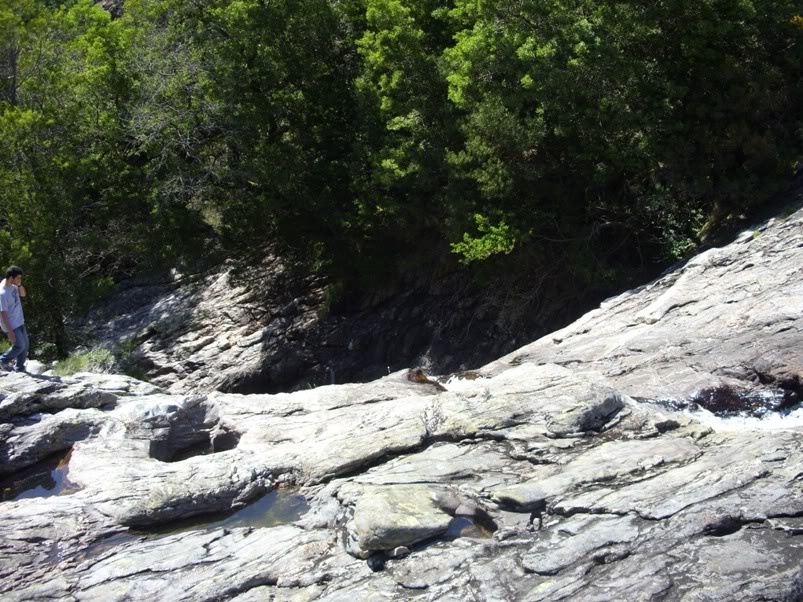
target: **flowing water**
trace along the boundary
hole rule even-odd
[[[803,426],[803,407],[800,403],[790,406],[778,404],[770,407],[769,402],[764,405],[756,407],[755,400],[763,401],[765,399],[754,394],[748,398],[744,407],[738,408],[731,407],[724,409],[714,406],[707,407],[696,399],[691,400],[633,398],[638,402],[656,406],[671,413],[675,412],[692,418],[717,431],[770,430],[797,428]],[[777,401],[773,396],[769,401]]]

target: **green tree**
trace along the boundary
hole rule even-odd
[[[476,185],[476,213],[510,225],[509,236],[518,242],[595,240],[618,247],[620,238],[629,238],[631,249],[641,239],[659,240],[668,249],[692,235],[704,217],[735,211],[775,190],[800,152],[799,121],[801,38],[792,21],[796,6],[790,1],[705,0],[691,4],[674,0],[640,4],[581,0],[519,1],[515,2],[458,0],[450,15],[460,27],[455,46],[446,51],[446,72],[451,100],[466,112],[461,126],[467,141],[450,156],[456,172]]]
[[[213,229],[232,253],[278,239],[297,249],[315,248],[335,238],[348,204],[348,167],[353,104],[350,87],[348,42],[331,4],[320,0],[265,2],[254,0],[217,0],[203,4],[189,0],[162,0],[151,2],[132,0],[127,6],[125,18],[135,32],[139,52],[131,61],[140,88],[132,110],[132,135],[146,164],[153,204],[160,213],[160,220],[184,223],[196,218]]]
[[[29,312],[39,341],[50,340],[64,353],[66,349],[63,318],[92,300],[103,275],[135,255],[137,214],[143,212],[129,186],[120,115],[124,112],[127,83],[117,68],[121,47],[120,30],[104,11],[88,0],[82,0],[52,9],[43,2],[30,1],[15,3],[0,14],[4,40],[15,50],[14,90],[9,87],[0,104],[0,253],[4,263],[20,263],[29,274]]]
[[[121,275],[153,268],[260,252],[270,242],[347,282],[374,283],[378,274],[393,279],[423,265],[448,264],[449,246],[464,262],[524,274],[521,282],[565,281],[576,288],[622,279],[617,270],[631,266],[634,256],[651,260],[686,253],[709,227],[767,197],[789,174],[802,153],[803,18],[793,0],[711,0],[640,3],[593,0],[274,0],[126,0],[123,17],[113,18],[89,0],[11,0],[0,6],[0,260],[22,264],[31,276],[30,312],[40,335],[65,350],[64,319],[82,311]]]

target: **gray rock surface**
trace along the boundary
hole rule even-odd
[[[803,410],[799,408],[803,336],[803,211],[764,225],[726,247],[710,251],[651,284],[610,301],[571,326],[484,367],[469,378],[453,378],[436,385],[404,370],[366,384],[339,385],[275,395],[176,392],[124,377],[83,375],[60,379],[19,374],[0,375],[0,453],[4,487],[51,453],[71,449],[63,494],[0,501],[0,596],[4,600],[349,600],[545,600],[794,601],[803,599]],[[783,400],[788,409],[756,416],[737,415],[741,402],[751,415],[755,399]],[[280,500],[301,494],[309,508],[282,514]],[[698,406],[713,400],[726,406],[720,419]]]
[[[436,497],[430,489],[422,484],[381,488],[372,488],[359,497],[354,506],[354,514],[351,524],[353,531],[351,535],[355,542],[356,551],[393,550],[401,546],[410,546],[446,532],[452,518],[437,505]]]
[[[369,381],[414,365],[445,374],[486,363],[551,330],[545,324],[567,321],[565,303],[549,297],[537,300],[538,312],[526,312],[526,307],[504,308],[510,301],[493,287],[480,287],[467,269],[446,275],[417,270],[390,288],[371,293],[344,295],[338,286],[317,275],[295,273],[278,255],[266,250],[263,259],[246,269],[226,264],[203,275],[165,275],[123,283],[108,303],[94,310],[88,318],[70,325],[73,338],[88,347],[101,346],[118,351],[128,372],[145,374],[148,380],[173,393],[202,392],[277,393],[330,384]]]
[[[783,382],[800,374],[803,362],[794,348],[799,344],[803,294],[800,256],[803,239],[799,211],[788,218],[772,220],[746,232],[725,248],[714,248],[692,258],[684,266],[643,287],[608,300],[566,328],[542,338],[481,369],[481,375],[494,375],[522,363],[554,363],[580,371],[587,369],[605,376],[620,393],[643,398],[674,399],[692,397],[702,389],[728,385],[738,390],[751,388],[757,383]]]

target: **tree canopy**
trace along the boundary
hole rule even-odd
[[[684,255],[715,224],[762,201],[786,182],[803,156],[803,16],[793,0],[661,0],[646,3],[591,0],[205,0],[126,0],[118,19],[90,0],[9,0],[0,7],[0,261],[23,265],[32,278],[31,310],[44,340],[65,351],[64,319],[83,311],[124,274],[244,253],[275,243],[311,268],[352,280],[381,270],[392,276],[424,258],[506,268],[561,264],[580,285],[616,280],[635,257],[655,261]]]

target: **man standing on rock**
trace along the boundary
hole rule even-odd
[[[18,266],[11,266],[6,272],[5,278],[0,284],[0,328],[6,335],[13,346],[0,356],[0,368],[5,371],[12,371],[11,362],[16,358],[16,368],[18,372],[24,372],[28,353],[29,343],[27,332],[24,323],[24,317],[22,308],[21,297],[26,297],[26,292],[22,284],[23,271]]]

